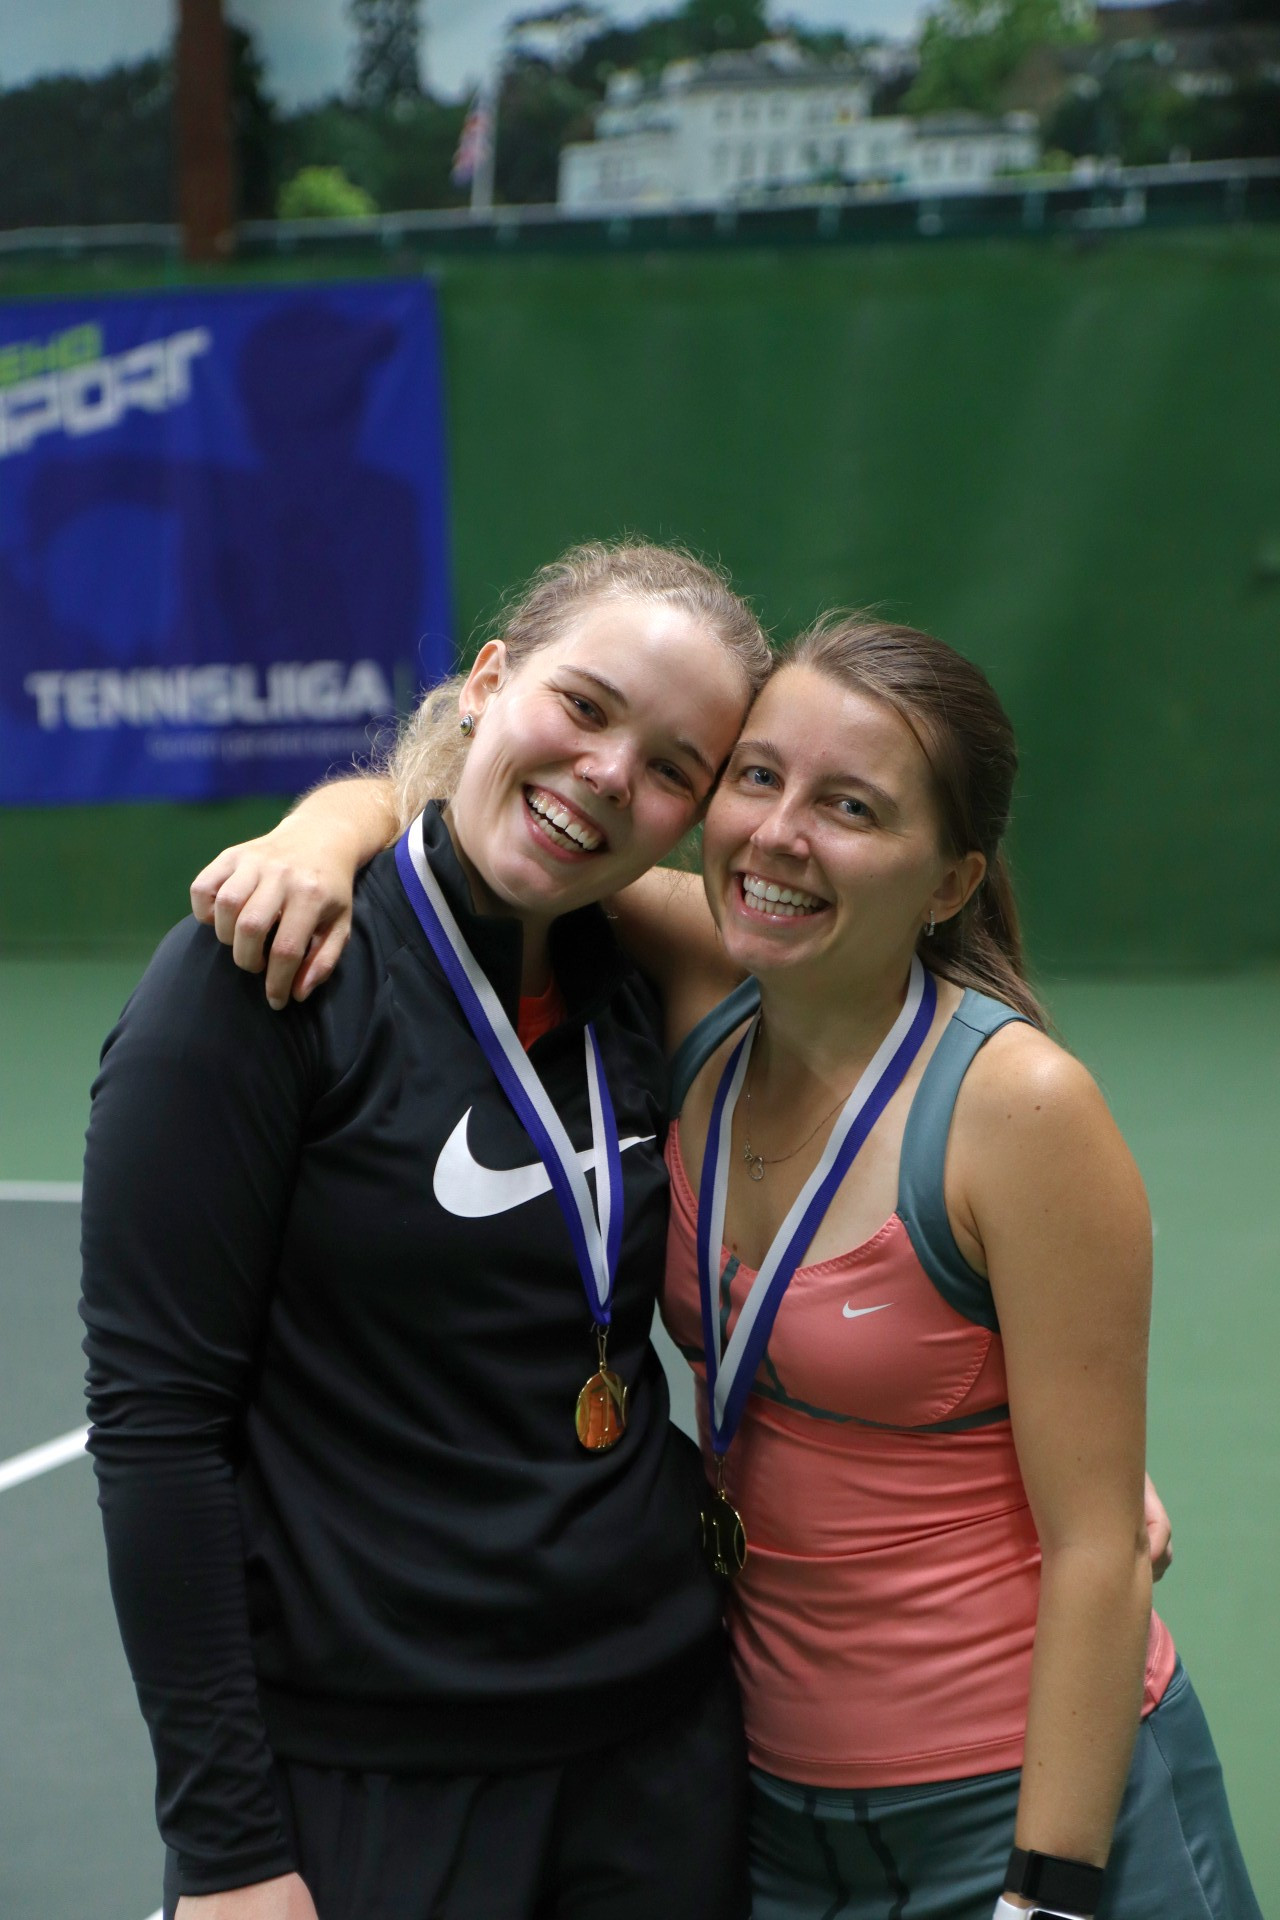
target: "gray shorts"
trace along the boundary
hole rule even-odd
[[[753,1769],[752,1852],[753,1920],[989,1920],[1001,1888],[1013,1837],[1020,1773],[1015,1769],[962,1781],[866,1791],[804,1787]],[[1220,1767],[1207,1722],[1180,1661],[1162,1701],[1140,1727],[1096,1920],[1263,1920],[1235,1834]]]

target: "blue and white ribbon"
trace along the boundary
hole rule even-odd
[[[763,1260],[723,1353],[718,1302],[733,1118],[760,1023],[758,1014],[726,1063],[714,1099],[700,1182],[698,1220],[698,1268],[712,1447],[717,1456],[725,1453],[732,1441],[784,1294],[839,1186],[870,1131],[906,1075],[932,1025],[937,1001],[936,984],[914,956],[904,1006],[844,1105],[818,1163],[782,1223]]]
[[[421,815],[396,844],[395,859],[403,887],[482,1050],[542,1159],[568,1226],[592,1317],[599,1327],[608,1327],[623,1226],[621,1157],[617,1124],[593,1024],[585,1027],[585,1050],[599,1208],[598,1217],[579,1157],[540,1078],[533,1067],[495,991],[473,955],[425,856]]]

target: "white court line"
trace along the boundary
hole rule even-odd
[[[84,1453],[89,1430],[87,1426],[82,1426],[55,1439],[20,1453],[0,1463],[0,1492],[27,1481],[74,1459]]]
[[[0,1181],[0,1201],[80,1202],[83,1194],[80,1182],[36,1181]]]

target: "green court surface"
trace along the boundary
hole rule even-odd
[[[1158,1597],[1208,1710],[1263,1912],[1280,1912],[1280,1833],[1274,1815],[1273,1711],[1280,1663],[1279,1548],[1273,1517],[1280,1503],[1280,1445],[1272,1380],[1280,1326],[1280,1181],[1276,1180],[1280,1049],[1280,974],[1051,982],[1047,995],[1062,1034],[1099,1077],[1147,1178],[1156,1227],[1157,1294],[1153,1337],[1150,1466],[1174,1515],[1176,1562]],[[0,1727],[0,1912],[6,1920],[147,1920],[159,1903],[159,1850],[151,1822],[150,1752],[115,1635],[88,1461],[77,1458],[0,1492]],[[75,1181],[97,1047],[137,976],[142,959],[0,961],[0,1463],[75,1429],[81,1420],[75,1202],[16,1198],[23,1182]]]

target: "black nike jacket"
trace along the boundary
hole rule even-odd
[[[560,1206],[537,1174],[502,1180],[537,1159],[445,981],[387,853],[360,880],[352,942],[333,980],[306,1004],[271,1013],[259,979],[237,970],[210,930],[188,921],[168,935],[105,1045],[88,1134],[83,1211],[84,1298],[92,1442],[120,1629],[158,1759],[158,1814],[185,1892],[210,1892],[290,1869],[271,1757],[371,1770],[497,1770],[564,1759],[657,1725],[722,1658],[718,1598],[697,1549],[701,1470],[692,1444],[670,1426],[664,1374],[647,1338],[666,1245],[665,1074],[655,1002],[594,907],[564,918],[553,930],[553,964],[570,1016],[530,1052],[577,1149],[592,1144],[582,1026],[595,1021],[622,1138],[625,1216],[609,1358],[631,1387],[628,1431],[611,1453],[586,1454],[574,1436],[575,1397],[597,1362],[592,1322]],[[424,822],[428,856],[475,955],[515,1020],[522,939],[515,921],[477,916],[442,820],[433,807]]]

